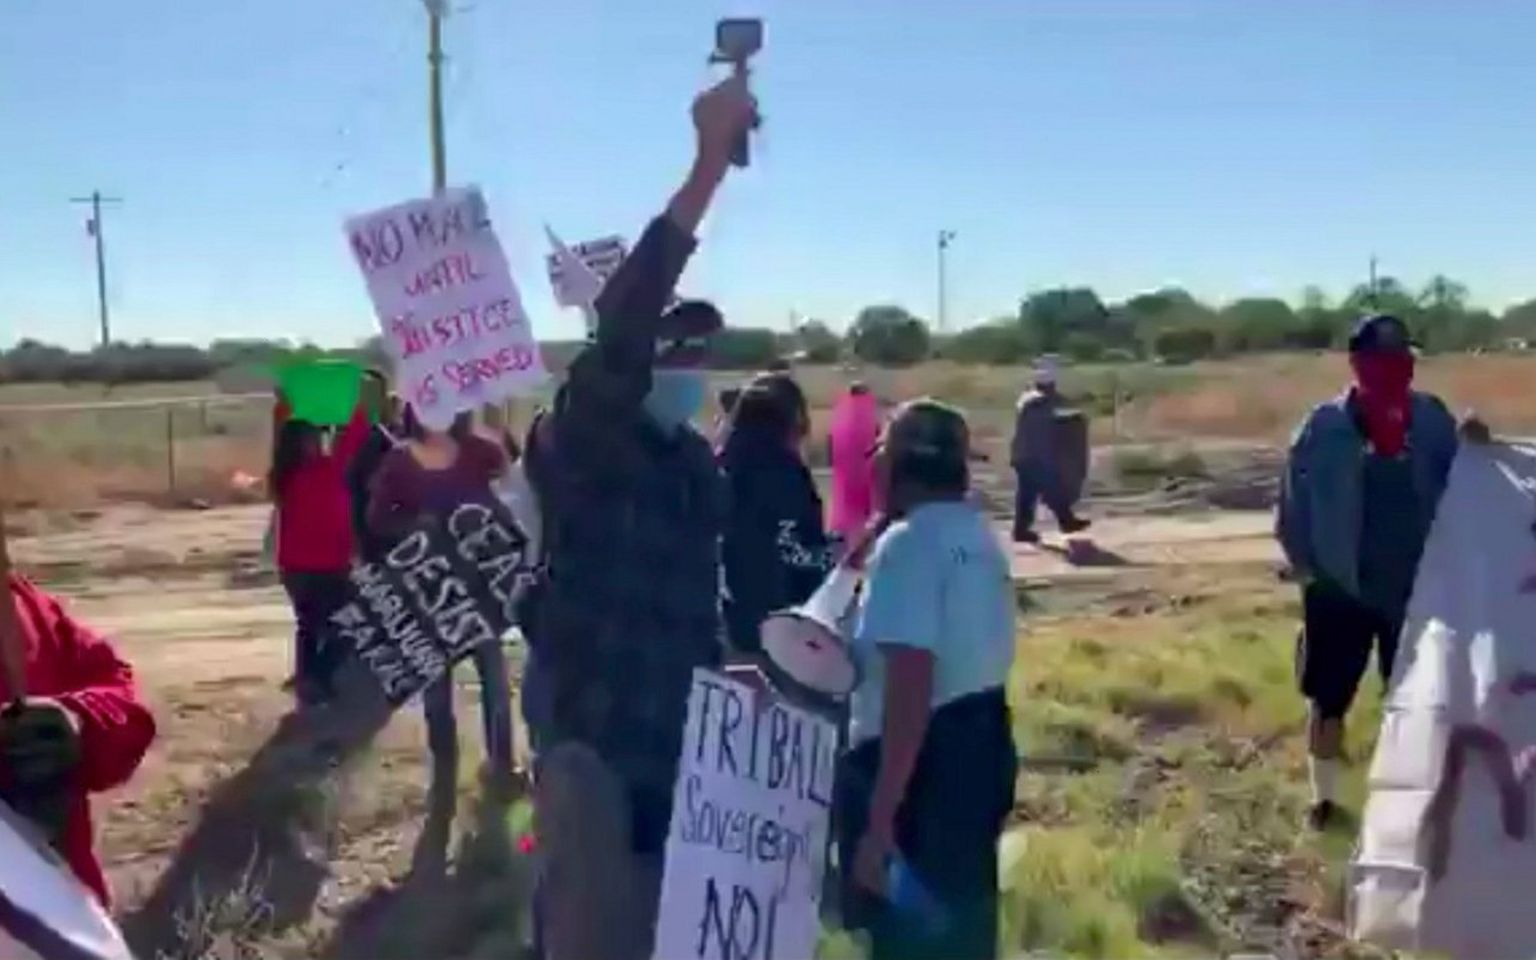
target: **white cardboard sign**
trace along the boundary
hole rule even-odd
[[[1536,446],[1465,446],[1456,459],[1419,568],[1369,781],[1370,792],[1350,881],[1351,935],[1389,948],[1459,957],[1536,957],[1536,911],[1531,910],[1529,891],[1536,886],[1536,845],[1531,798],[1536,781]]]
[[[352,253],[364,275],[398,379],[398,389],[427,427],[446,430],[457,413],[533,390],[548,378],[539,349],[478,187],[450,189],[433,198],[409,202],[348,220],[346,228]]]
[[[617,270],[627,253],[627,247],[623,238],[617,235],[601,238],[567,247],[552,231],[546,228],[553,251],[546,258],[550,281],[558,304],[563,307],[591,308],[604,284]]]
[[[0,958],[7,960],[133,960],[114,922],[85,887],[74,878],[52,852],[47,850],[29,833],[30,828],[11,810],[0,803]]]
[[[819,908],[826,857],[836,751],[836,729],[831,723],[717,673],[695,670],[668,840],[654,956],[660,960],[688,957],[703,960],[789,960],[813,956],[820,927]]]

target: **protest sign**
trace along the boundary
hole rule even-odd
[[[350,575],[352,598],[330,618],[338,637],[368,668],[392,705],[398,706],[439,678],[456,662],[484,643],[498,642],[513,624],[515,605],[527,580],[527,540],[506,508],[497,502],[462,503],[444,518],[428,518],[375,560],[355,564]]]
[[[1536,771],[1536,593],[1527,588],[1536,569],[1536,446],[1464,446],[1454,464],[1417,575],[1369,781],[1370,792],[1350,881],[1350,923],[1352,935],[1388,948],[1463,957],[1536,956],[1536,915],[1525,896],[1536,881],[1536,837],[1530,836],[1530,805]]]
[[[577,244],[569,248],[546,226],[546,232],[554,252],[547,256],[547,265],[551,284],[558,304],[564,307],[590,308],[595,302],[604,284],[617,270],[627,253],[627,247],[622,237],[615,235]]]
[[[131,960],[130,953],[113,921],[97,901],[37,837],[28,823],[0,802],[0,958],[7,960]]]
[[[530,391],[547,378],[540,351],[478,188],[457,188],[430,199],[414,201],[349,220],[346,226],[352,253],[363,272],[397,376],[400,395],[412,404],[422,422],[432,429],[447,429],[456,413]]]
[[[837,739],[834,724],[743,684],[707,670],[694,671],[665,863],[654,957],[669,960],[686,957],[713,960],[788,960],[813,956],[820,927],[819,908],[826,858]]]

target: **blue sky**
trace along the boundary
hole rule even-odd
[[[760,13],[769,21],[756,84],[767,119],[754,168],[725,188],[685,287],[716,298],[736,324],[784,326],[791,309],[844,325],[863,304],[892,301],[935,315],[935,231],[958,231],[950,256],[952,324],[1010,311],[1027,289],[1087,282],[1109,297],[1178,282],[1213,300],[1248,294],[1295,295],[1310,281],[1338,293],[1360,278],[1373,249],[1387,272],[1417,282],[1438,269],[1470,284],[1478,300],[1496,307],[1536,293],[1536,172],[1528,39],[1536,33],[1536,4],[1502,0],[719,0],[466,0],[447,26],[449,179],[482,184],[540,335],[572,336],[580,320],[554,308],[540,264],[544,221],[573,241],[617,231],[633,236],[673,188],[691,152],[686,102],[712,76],[703,63],[717,16]],[[114,331],[123,340],[283,336],[339,345],[370,333],[371,310],[339,227],[343,217],[428,192],[423,9],[417,0],[8,0],[0,47],[0,344],[26,335],[83,346],[95,336],[94,269],[82,211],[67,201],[98,186],[127,200],[107,218]]]

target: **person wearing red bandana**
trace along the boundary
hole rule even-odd
[[[1335,818],[1345,718],[1374,651],[1382,681],[1388,684],[1419,561],[1460,440],[1487,441],[1487,428],[1473,416],[1460,427],[1440,398],[1413,389],[1416,358],[1408,327],[1396,316],[1375,313],[1359,320],[1348,341],[1353,383],[1341,396],[1315,407],[1295,433],[1282,481],[1276,533],[1303,594],[1303,626],[1298,644],[1297,667],[1301,691],[1310,703],[1309,769],[1314,799],[1308,818],[1316,829],[1324,829]]]

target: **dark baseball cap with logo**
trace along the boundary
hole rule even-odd
[[[1376,313],[1363,316],[1356,324],[1348,340],[1348,348],[1351,353],[1409,353],[1418,347],[1405,323],[1399,318],[1390,314]]]
[[[705,366],[711,353],[711,344],[714,337],[724,326],[723,316],[712,303],[702,300],[679,300],[661,316],[657,327],[656,368],[686,369]]]

